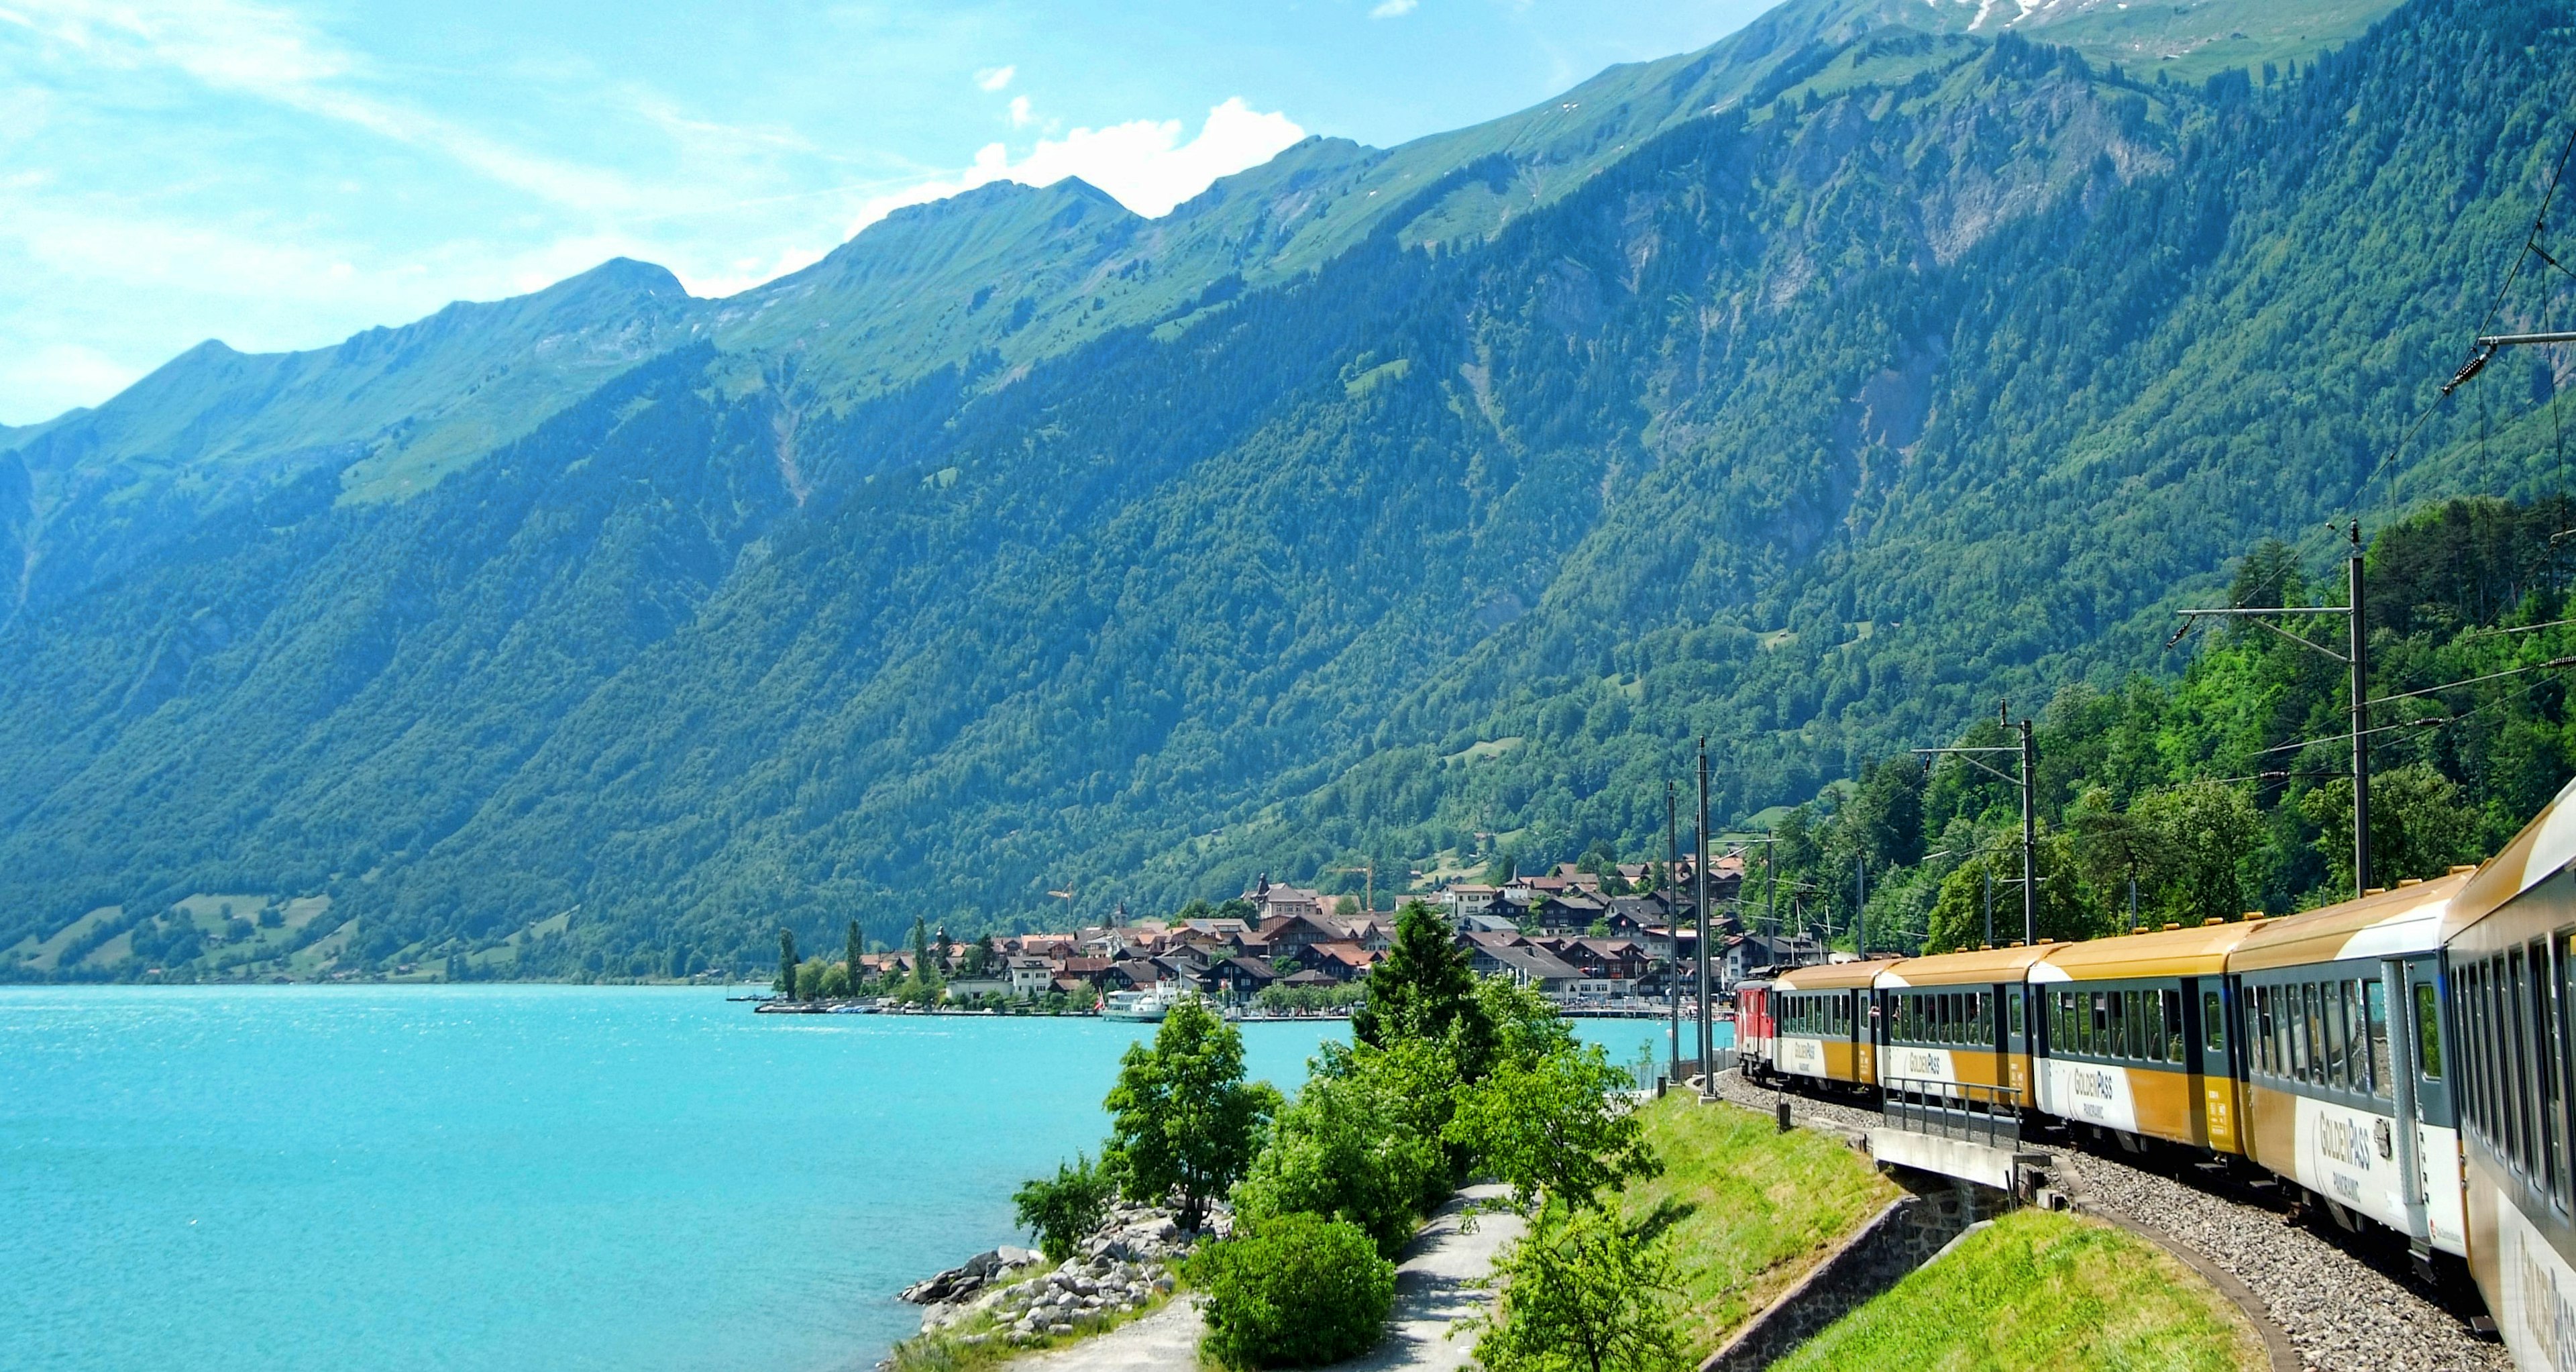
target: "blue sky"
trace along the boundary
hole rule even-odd
[[[248,351],[313,347],[462,300],[518,294],[623,253],[668,265],[698,294],[724,294],[810,262],[887,209],[1003,176],[1040,182],[1079,173],[1149,215],[1310,132],[1387,145],[1531,105],[1608,65],[1704,46],[1768,7],[1768,0],[1318,0],[1238,5],[1122,0],[1047,5],[1014,0],[924,5],[793,3],[252,3],[248,0],[0,0],[0,423],[27,423],[107,396],[177,352],[211,336]]]

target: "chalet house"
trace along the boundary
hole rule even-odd
[[[1103,990],[1134,990],[1149,989],[1159,982],[1170,979],[1165,968],[1153,961],[1142,959],[1126,959],[1112,963],[1102,977],[1100,984]]]
[[[1472,971],[1479,975],[1507,975],[1509,969],[1499,956],[1501,950],[1529,946],[1529,940],[1515,931],[1478,932],[1461,933],[1457,942],[1470,953]]]
[[[1303,949],[1300,957],[1306,967],[1321,972],[1339,982],[1348,982],[1364,976],[1378,955],[1353,942],[1313,943]]]
[[[1577,994],[1577,983],[1584,980],[1578,970],[1543,949],[1525,943],[1518,946],[1495,947],[1479,953],[1479,961],[1489,958],[1497,965],[1499,973],[1544,994],[1560,998]]]
[[[1084,985],[1097,987],[1108,974],[1113,964],[1110,959],[1090,956],[1080,956],[1063,959],[1058,969],[1058,980],[1069,977]]]
[[[1336,927],[1319,914],[1302,914],[1275,924],[1265,921],[1259,935],[1267,954],[1274,962],[1286,959],[1292,954],[1315,944],[1349,942],[1347,931]]]
[[[1530,907],[1530,915],[1543,934],[1588,934],[1593,925],[1606,919],[1609,906],[1603,898],[1579,891],[1543,896]]]
[[[1773,970],[1803,965],[1821,960],[1822,955],[1815,939],[1802,935],[1773,935],[1746,933],[1730,937],[1725,944],[1722,964],[1713,965],[1712,978],[1729,989],[1739,982],[1759,977]]]
[[[1266,960],[1255,957],[1228,957],[1219,960],[1208,969],[1207,982],[1222,997],[1234,1000],[1248,1000],[1278,979],[1278,974]]]
[[[1391,919],[1362,916],[1350,919],[1333,921],[1346,928],[1349,940],[1372,952],[1383,952],[1392,946],[1395,925]]]

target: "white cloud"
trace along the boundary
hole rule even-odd
[[[1033,121],[1034,117],[1029,98],[1023,95],[1014,97],[1009,104],[1009,111],[1011,122],[1014,127],[1025,127]]]
[[[1026,156],[1013,161],[1005,144],[993,143],[978,151],[972,166],[953,177],[934,180],[867,202],[852,232],[901,207],[943,199],[992,182],[1006,180],[1041,187],[1074,175],[1110,194],[1139,215],[1159,218],[1221,177],[1264,162],[1306,136],[1303,129],[1283,114],[1253,111],[1238,96],[1211,109],[1198,135],[1184,142],[1182,121],[1135,120],[1098,129],[1075,128],[1059,139],[1041,139]]]
[[[54,344],[8,359],[12,388],[18,394],[45,398],[24,414],[15,417],[22,423],[51,417],[74,404],[94,404],[121,391],[144,374],[143,370],[118,362],[92,348],[73,344]]]
[[[128,70],[150,67],[172,68],[213,89],[244,95],[354,126],[391,140],[441,154],[497,182],[562,203],[595,208],[636,206],[645,199],[619,176],[521,151],[435,116],[352,89],[365,64],[286,12],[231,0],[142,0],[126,3],[86,0],[19,0],[21,8],[1,12],[7,20],[105,67]]]
[[[998,92],[1007,87],[1016,75],[1016,65],[1006,65],[980,70],[975,75],[975,81],[978,87],[987,92]]]
[[[1418,7],[1418,0],[1382,0],[1369,12],[1372,19],[1384,19],[1398,17],[1412,13]]]

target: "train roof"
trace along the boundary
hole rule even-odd
[[[2355,958],[2394,956],[2433,951],[2441,945],[2445,914],[2470,879],[2466,868],[2436,880],[2405,883],[2394,889],[2291,916],[2266,921],[2241,943],[2228,961],[2229,971],[2245,972]]]
[[[2444,939],[2474,923],[2576,861],[2576,782],[2572,780],[2514,839],[2479,868],[2445,913]]]
[[[1880,973],[1874,984],[1881,988],[1909,988],[2021,981],[2029,966],[2063,945],[2047,941],[2037,945],[1966,951],[1899,960]]]
[[[2111,936],[2054,946],[2028,970],[2032,983],[2214,975],[2226,971],[2228,954],[2264,922],[2251,920]]]
[[[1800,968],[1785,972],[1774,979],[1775,988],[1785,992],[1810,992],[1822,990],[1862,988],[1871,986],[1879,973],[1896,964],[1894,959],[1879,959],[1871,961],[1824,964]]]

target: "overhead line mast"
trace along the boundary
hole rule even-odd
[[[2025,921],[2024,946],[2036,946],[2036,870],[2035,785],[2036,753],[2032,722],[2026,718],[2019,722],[2017,742],[2010,745],[1975,747],[1918,748],[1910,751],[1925,758],[1927,772],[1936,757],[1956,757],[2006,782],[2016,785],[2020,791],[2022,822],[2022,875]],[[2020,763],[2017,777],[1981,760],[1981,755],[2012,754]],[[1998,710],[1998,723],[2013,730],[2008,701],[2001,701]]]

